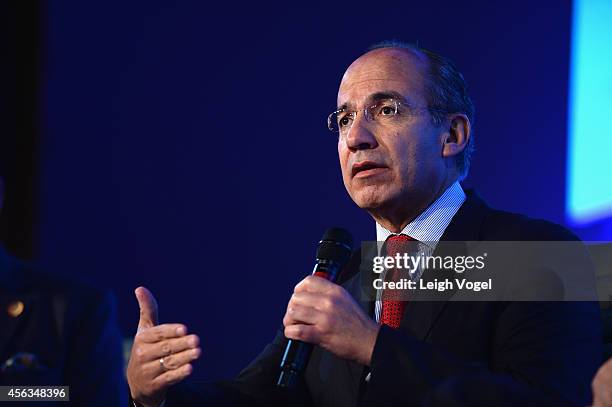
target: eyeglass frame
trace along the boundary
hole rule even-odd
[[[358,112],[363,111],[366,121],[371,122],[377,122],[369,113],[371,109],[375,108],[385,101],[393,101],[395,106],[395,110],[394,114],[397,114],[401,105],[406,106],[410,111],[415,112],[423,111],[443,113],[448,114],[449,112],[443,109],[440,109],[428,107],[420,107],[411,105],[411,104],[394,97],[390,97],[379,101],[373,105],[347,112],[347,115],[353,115],[353,119],[354,121]],[[337,129],[332,128],[332,116],[344,111],[348,111],[347,107],[346,108],[338,109],[329,114],[327,118],[328,128],[331,132],[341,134],[340,128],[338,124],[336,124]],[[352,127],[352,123],[349,129]]]

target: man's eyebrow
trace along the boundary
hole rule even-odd
[[[373,104],[382,100],[393,99],[397,100],[404,103],[408,102],[405,96],[398,92],[389,90],[390,91],[382,91],[374,93],[370,95],[366,98],[366,104]],[[337,110],[344,110],[354,106],[353,102],[346,102],[338,107]]]
[[[373,94],[370,95],[367,99],[368,102],[373,103],[383,100],[391,99],[395,99],[399,101],[405,102],[406,98],[400,93],[395,91],[383,91],[381,92],[377,92]]]

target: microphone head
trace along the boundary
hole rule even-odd
[[[317,248],[317,259],[320,260],[331,261],[337,263],[342,267],[347,263],[351,256],[353,241],[351,234],[345,229],[333,227],[326,230]]]

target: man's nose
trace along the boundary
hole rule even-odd
[[[375,148],[378,144],[375,136],[371,128],[371,124],[362,115],[358,115],[353,122],[346,137],[347,147],[351,150],[362,150]]]

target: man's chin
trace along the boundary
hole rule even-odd
[[[368,193],[359,193],[354,196],[353,200],[359,208],[368,211],[374,210],[378,210],[388,206],[389,199],[383,195],[379,193],[373,191]]]

